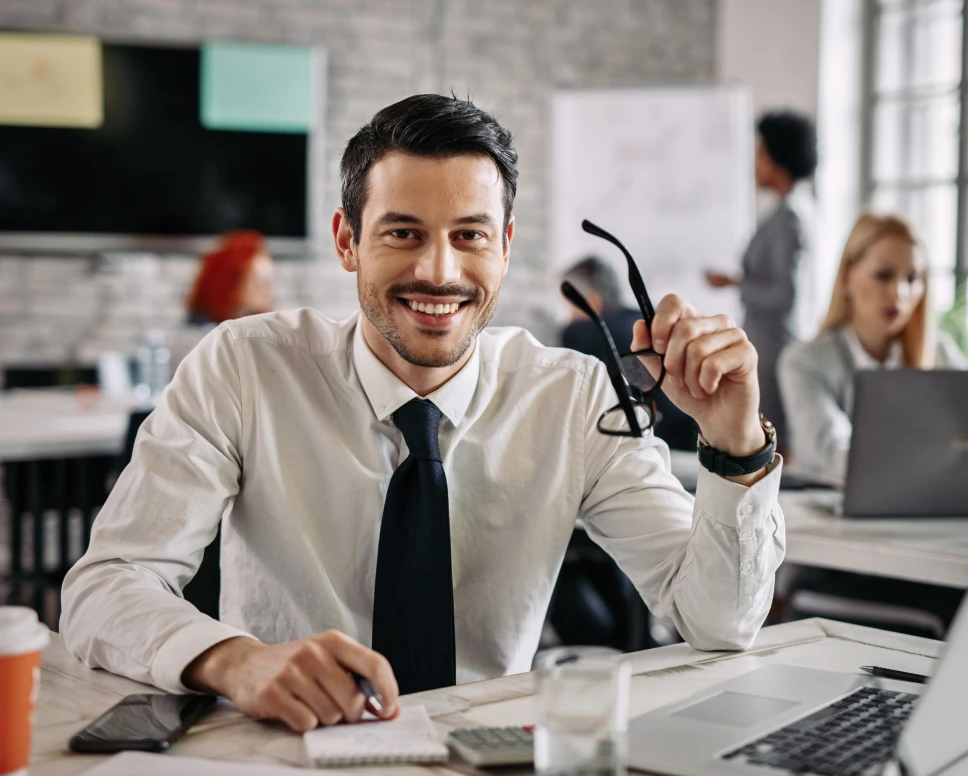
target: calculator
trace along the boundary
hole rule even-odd
[[[517,727],[485,727],[454,730],[448,734],[447,745],[472,765],[483,766],[527,765],[533,763],[533,726],[519,726]]]

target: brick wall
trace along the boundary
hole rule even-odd
[[[547,270],[547,211],[550,96],[556,88],[636,86],[656,82],[704,80],[714,77],[715,0],[229,0],[1,0],[0,28],[81,32],[144,41],[197,41],[210,38],[319,44],[327,49],[325,147],[312,172],[316,199],[313,217],[323,233],[339,200],[338,161],[344,143],[376,110],[409,94],[428,91],[471,95],[477,104],[494,112],[515,135],[521,173],[516,207],[517,227],[510,273],[504,282],[496,323],[526,325],[547,342],[553,339],[553,326],[548,314],[555,302],[555,282]],[[192,258],[144,255],[60,258],[0,256],[0,362],[90,360],[103,348],[131,351],[146,328],[159,326],[169,331],[176,351],[189,347],[195,335],[180,328],[183,300],[195,267]],[[313,260],[277,262],[280,307],[310,305],[339,318],[356,308],[355,280],[339,268],[329,244],[321,242]]]

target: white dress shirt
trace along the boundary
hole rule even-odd
[[[880,369],[891,370],[903,368],[903,346],[899,340],[895,340],[890,344],[886,358],[883,362],[876,359],[867,351],[860,341],[854,329],[850,326],[843,326],[841,331],[852,360],[854,370],[876,370]]]
[[[358,314],[339,324],[305,308],[224,323],[187,356],[138,436],[133,456],[95,522],[89,549],[64,580],[61,630],[67,647],[83,661],[170,691],[185,691],[180,675],[193,658],[221,640],[242,634],[275,644],[336,628],[370,645],[376,562],[384,499],[391,476],[409,453],[391,414],[416,395],[375,357],[364,341]],[[776,502],[781,463],[749,490],[702,470],[695,503],[671,474],[667,447],[651,436],[640,439],[606,437],[595,429],[599,415],[616,401],[602,364],[576,352],[542,346],[522,329],[492,328],[480,333],[472,356],[459,373],[429,397],[443,413],[439,439],[449,492],[458,683],[529,670],[560,565],[578,516],[591,537],[613,556],[655,613],[670,618],[693,647],[732,650],[749,645],[770,607],[775,571],[784,554],[783,520]],[[222,519],[220,622],[204,616],[181,597]]]

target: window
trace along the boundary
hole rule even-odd
[[[968,159],[966,155],[966,102],[964,0],[867,0],[868,40],[866,89],[866,142],[863,178],[865,199],[877,209],[899,211],[909,216],[923,234],[929,253],[932,295],[936,310],[943,314],[965,298],[968,197]]]

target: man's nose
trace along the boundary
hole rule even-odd
[[[423,280],[438,286],[459,282],[461,277],[458,259],[448,238],[440,238],[434,241],[420,257],[414,272],[416,279]]]

